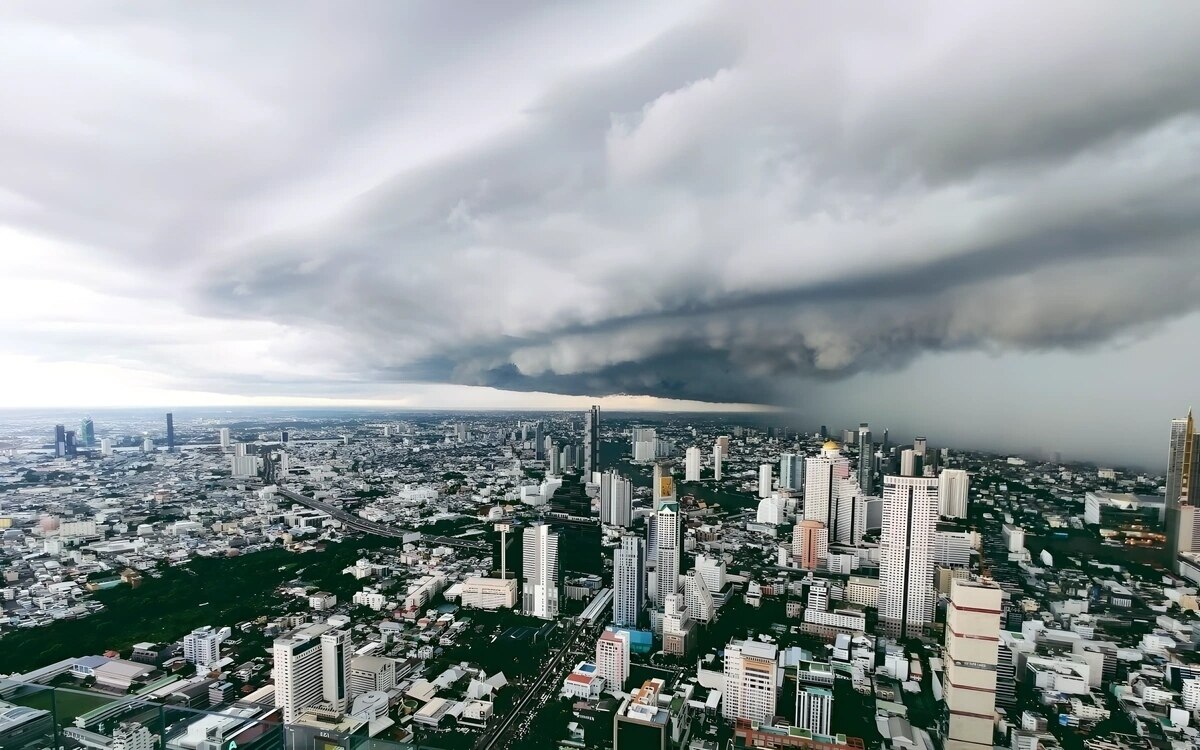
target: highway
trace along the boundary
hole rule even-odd
[[[560,667],[563,659],[570,651],[582,633],[592,631],[593,626],[587,623],[579,623],[571,633],[564,645],[545,666],[537,679],[509,713],[498,724],[484,732],[475,746],[475,750],[494,750],[498,743],[514,739],[508,733],[514,722],[526,712],[537,699],[544,696],[548,690],[554,690],[564,677]]]

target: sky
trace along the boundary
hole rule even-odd
[[[1149,13],[1134,4],[1056,3],[554,3],[316,2],[85,4],[41,0],[0,4],[0,406],[335,404],[496,408],[780,408],[813,426],[858,424],[926,434],[932,443],[1057,451],[1068,457],[1165,465],[1168,419],[1184,414],[1200,391],[1200,4],[1169,1]]]

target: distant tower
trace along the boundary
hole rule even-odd
[[[714,445],[713,453],[714,473],[714,481],[720,481],[722,478],[722,464],[724,453],[721,444],[718,443]]]
[[[55,456],[63,458],[66,454],[66,431],[64,425],[60,424],[55,426],[55,435],[54,444]]]
[[[1176,559],[1180,553],[1200,551],[1200,523],[1196,522],[1197,509],[1200,505],[1200,435],[1196,431],[1192,413],[1190,409],[1186,418],[1172,420],[1168,460],[1165,502],[1166,506],[1168,547],[1172,569],[1176,568]]]
[[[803,490],[803,463],[795,453],[782,453],[780,461],[780,476],[779,485],[781,489],[796,490]]]
[[[550,532],[550,527],[539,522],[523,529],[523,574],[525,578],[522,603],[522,614],[552,620],[557,617],[559,610],[560,577],[559,556],[559,536]]]
[[[646,582],[645,577],[646,559],[645,546],[642,539],[635,535],[622,535],[620,545],[614,552],[614,587],[613,610],[614,622],[617,626],[636,628],[646,602]]]
[[[655,534],[656,579],[655,600],[655,608],[661,610],[665,606],[667,597],[678,592],[681,561],[680,557],[682,538],[681,519],[677,502],[671,501],[662,501],[656,513]]]
[[[933,584],[933,547],[939,511],[938,482],[936,478],[887,476],[884,481],[883,502],[883,520],[880,540],[880,617],[901,639],[914,635],[932,621],[934,603]]]
[[[80,443],[87,447],[92,447],[95,443],[94,422],[90,416],[82,418],[80,427],[79,436]]]
[[[173,414],[169,411],[166,415],[166,430],[167,448],[168,452],[173,452],[175,444],[175,437],[173,421]]]
[[[685,481],[692,482],[696,482],[700,481],[701,469],[701,449],[695,445],[687,449],[685,456]]]
[[[219,441],[222,449],[229,449],[231,446],[231,438],[230,429],[224,427],[219,429]]]
[[[760,498],[766,498],[771,496],[772,492],[773,468],[772,464],[765,463],[760,465],[759,469],[758,494]]]
[[[289,430],[282,430],[280,436],[280,442],[284,445],[288,444],[289,440]]]
[[[873,486],[873,462],[874,454],[871,431],[868,423],[861,423],[858,433],[858,482],[863,491],[869,494]]]
[[[957,469],[944,469],[939,476],[939,495],[940,515],[948,517],[961,518],[967,518],[969,483],[969,475],[965,470]]]
[[[598,405],[593,405],[585,416],[584,453],[584,478],[590,478],[593,472],[600,470],[599,452],[600,444],[600,409]]]

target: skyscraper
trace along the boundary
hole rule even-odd
[[[864,523],[860,522],[864,515],[861,493],[850,467],[849,459],[841,455],[838,443],[828,440],[824,445],[820,456],[810,457],[805,462],[804,518],[819,521],[825,525],[831,540],[846,543],[856,543],[862,536]]]
[[[933,546],[939,511],[938,496],[938,482],[937,478],[888,476],[884,478],[883,513],[880,548],[880,617],[901,639],[913,635],[932,621],[934,600],[933,587]]]
[[[82,418],[79,433],[79,442],[86,447],[92,447],[95,443],[95,439],[94,422],[90,416]]]
[[[694,568],[684,578],[684,592],[685,604],[690,618],[698,623],[705,624],[712,620],[715,613],[715,601],[702,574]]]
[[[768,462],[760,465],[759,469],[758,494],[760,498],[768,498],[772,493],[773,467]]]
[[[673,476],[669,468],[661,464],[656,463],[653,470],[652,491],[652,498],[654,503],[654,507],[657,508],[659,503],[666,501],[672,502],[676,500]]]
[[[322,668],[322,701],[329,704],[337,711],[342,713],[349,708],[350,690],[350,674],[352,651],[349,633],[343,630],[332,630],[321,635]]]
[[[873,486],[874,465],[873,467],[874,451],[871,432],[868,423],[861,423],[858,432],[858,482],[863,491],[869,494]]]
[[[535,460],[545,460],[545,442],[543,430],[543,422],[539,420],[535,423],[534,434],[534,438]]]
[[[168,452],[174,452],[175,438],[173,420],[173,414],[169,412],[166,415],[166,432],[167,448]]]
[[[793,547],[792,551],[793,559],[800,568],[807,570],[815,570],[823,564],[828,558],[828,533],[824,523],[819,521],[807,519],[795,525],[793,533]]]
[[[221,448],[228,450],[231,446],[231,438],[230,429],[224,427],[219,429],[219,440]]]
[[[661,610],[665,606],[667,596],[674,594],[678,591],[681,559],[681,520],[677,502],[671,501],[661,501],[656,514],[655,534],[656,538],[655,550],[657,579],[655,594],[655,608]]]
[[[692,482],[696,482],[700,481],[701,471],[701,449],[697,446],[692,446],[687,449],[685,456],[685,481]]]
[[[607,691],[614,692],[622,691],[629,676],[630,654],[629,635],[625,632],[606,629],[600,636],[596,644],[596,659],[597,673],[604,678]]]
[[[714,481],[720,481],[722,478],[722,462],[724,454],[720,442],[714,445],[713,455],[714,471]]]
[[[64,425],[60,424],[55,426],[55,437],[54,442],[55,456],[62,458],[66,455],[66,431]]]
[[[600,523],[617,526],[628,527],[632,521],[632,485],[629,479],[624,478],[614,470],[609,471],[599,474],[600,482],[599,496],[600,504]]]
[[[776,688],[777,650],[776,645],[750,640],[730,642],[725,650],[724,669],[724,682],[725,694],[722,701],[722,715],[728,720],[734,721],[741,719],[771,724],[775,716],[777,696]]]
[[[644,542],[640,537],[626,534],[621,537],[620,545],[614,552],[614,595],[613,599],[614,623],[622,627],[636,628],[646,602],[646,586],[645,569],[646,558]]]
[[[1172,567],[1175,568],[1175,558],[1182,552],[1200,551],[1200,524],[1196,520],[1197,509],[1200,505],[1200,436],[1196,432],[1191,409],[1186,418],[1172,420],[1168,460],[1165,502],[1166,506],[1168,546]]]
[[[551,620],[558,616],[560,583],[558,535],[550,532],[550,527],[541,523],[536,523],[524,529],[522,540],[523,550],[523,570],[524,582],[522,602],[522,614]]]
[[[593,405],[585,416],[584,453],[584,477],[590,477],[593,472],[600,470],[599,452],[600,446],[600,410],[598,405]]]
[[[814,734],[830,735],[830,724],[833,705],[833,694],[829,689],[821,687],[798,685],[797,689],[795,726],[808,730]]]
[[[548,472],[551,476],[559,476],[562,472],[562,457],[560,449],[557,443],[551,443],[548,449],[548,457],[549,461]]]
[[[275,704],[281,711],[283,722],[294,723],[302,711],[320,702],[323,692],[323,660],[321,635],[332,629],[329,625],[312,625],[293,632],[286,636],[275,639],[273,646],[275,694]]]
[[[780,461],[780,474],[779,485],[781,489],[796,490],[803,490],[803,464],[795,453],[782,453]]]
[[[963,518],[967,517],[969,484],[969,475],[965,470],[957,469],[946,469],[941,472],[939,479],[939,500],[940,516]]]
[[[999,587],[989,581],[954,580],[951,585],[945,633],[945,666],[944,697],[949,714],[946,750],[989,750],[993,745],[993,727],[996,701],[998,654],[1002,593]]]

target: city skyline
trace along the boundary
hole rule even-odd
[[[763,405],[801,412],[810,423],[874,424],[1110,460],[1098,435],[1123,434],[1133,461],[1157,466],[1162,423],[1189,402],[1200,353],[1176,342],[1199,338],[1197,144],[1200,140],[1200,73],[1188,62],[1200,39],[1200,9],[1172,3],[1153,13],[1064,2],[1029,24],[1032,6],[916,7],[890,17],[871,4],[813,7],[638,4],[639,23],[622,21],[633,6],[486,8],[465,22],[443,7],[362,3],[331,20],[321,5],[257,6],[241,15],[96,7],[81,15],[47,2],[0,9],[0,42],[15,53],[0,65],[14,108],[4,127],[0,222],[7,271],[0,281],[0,362],[9,382],[0,406],[298,404],[481,408],[706,409]],[[922,409],[914,391],[937,394],[937,414]]]

